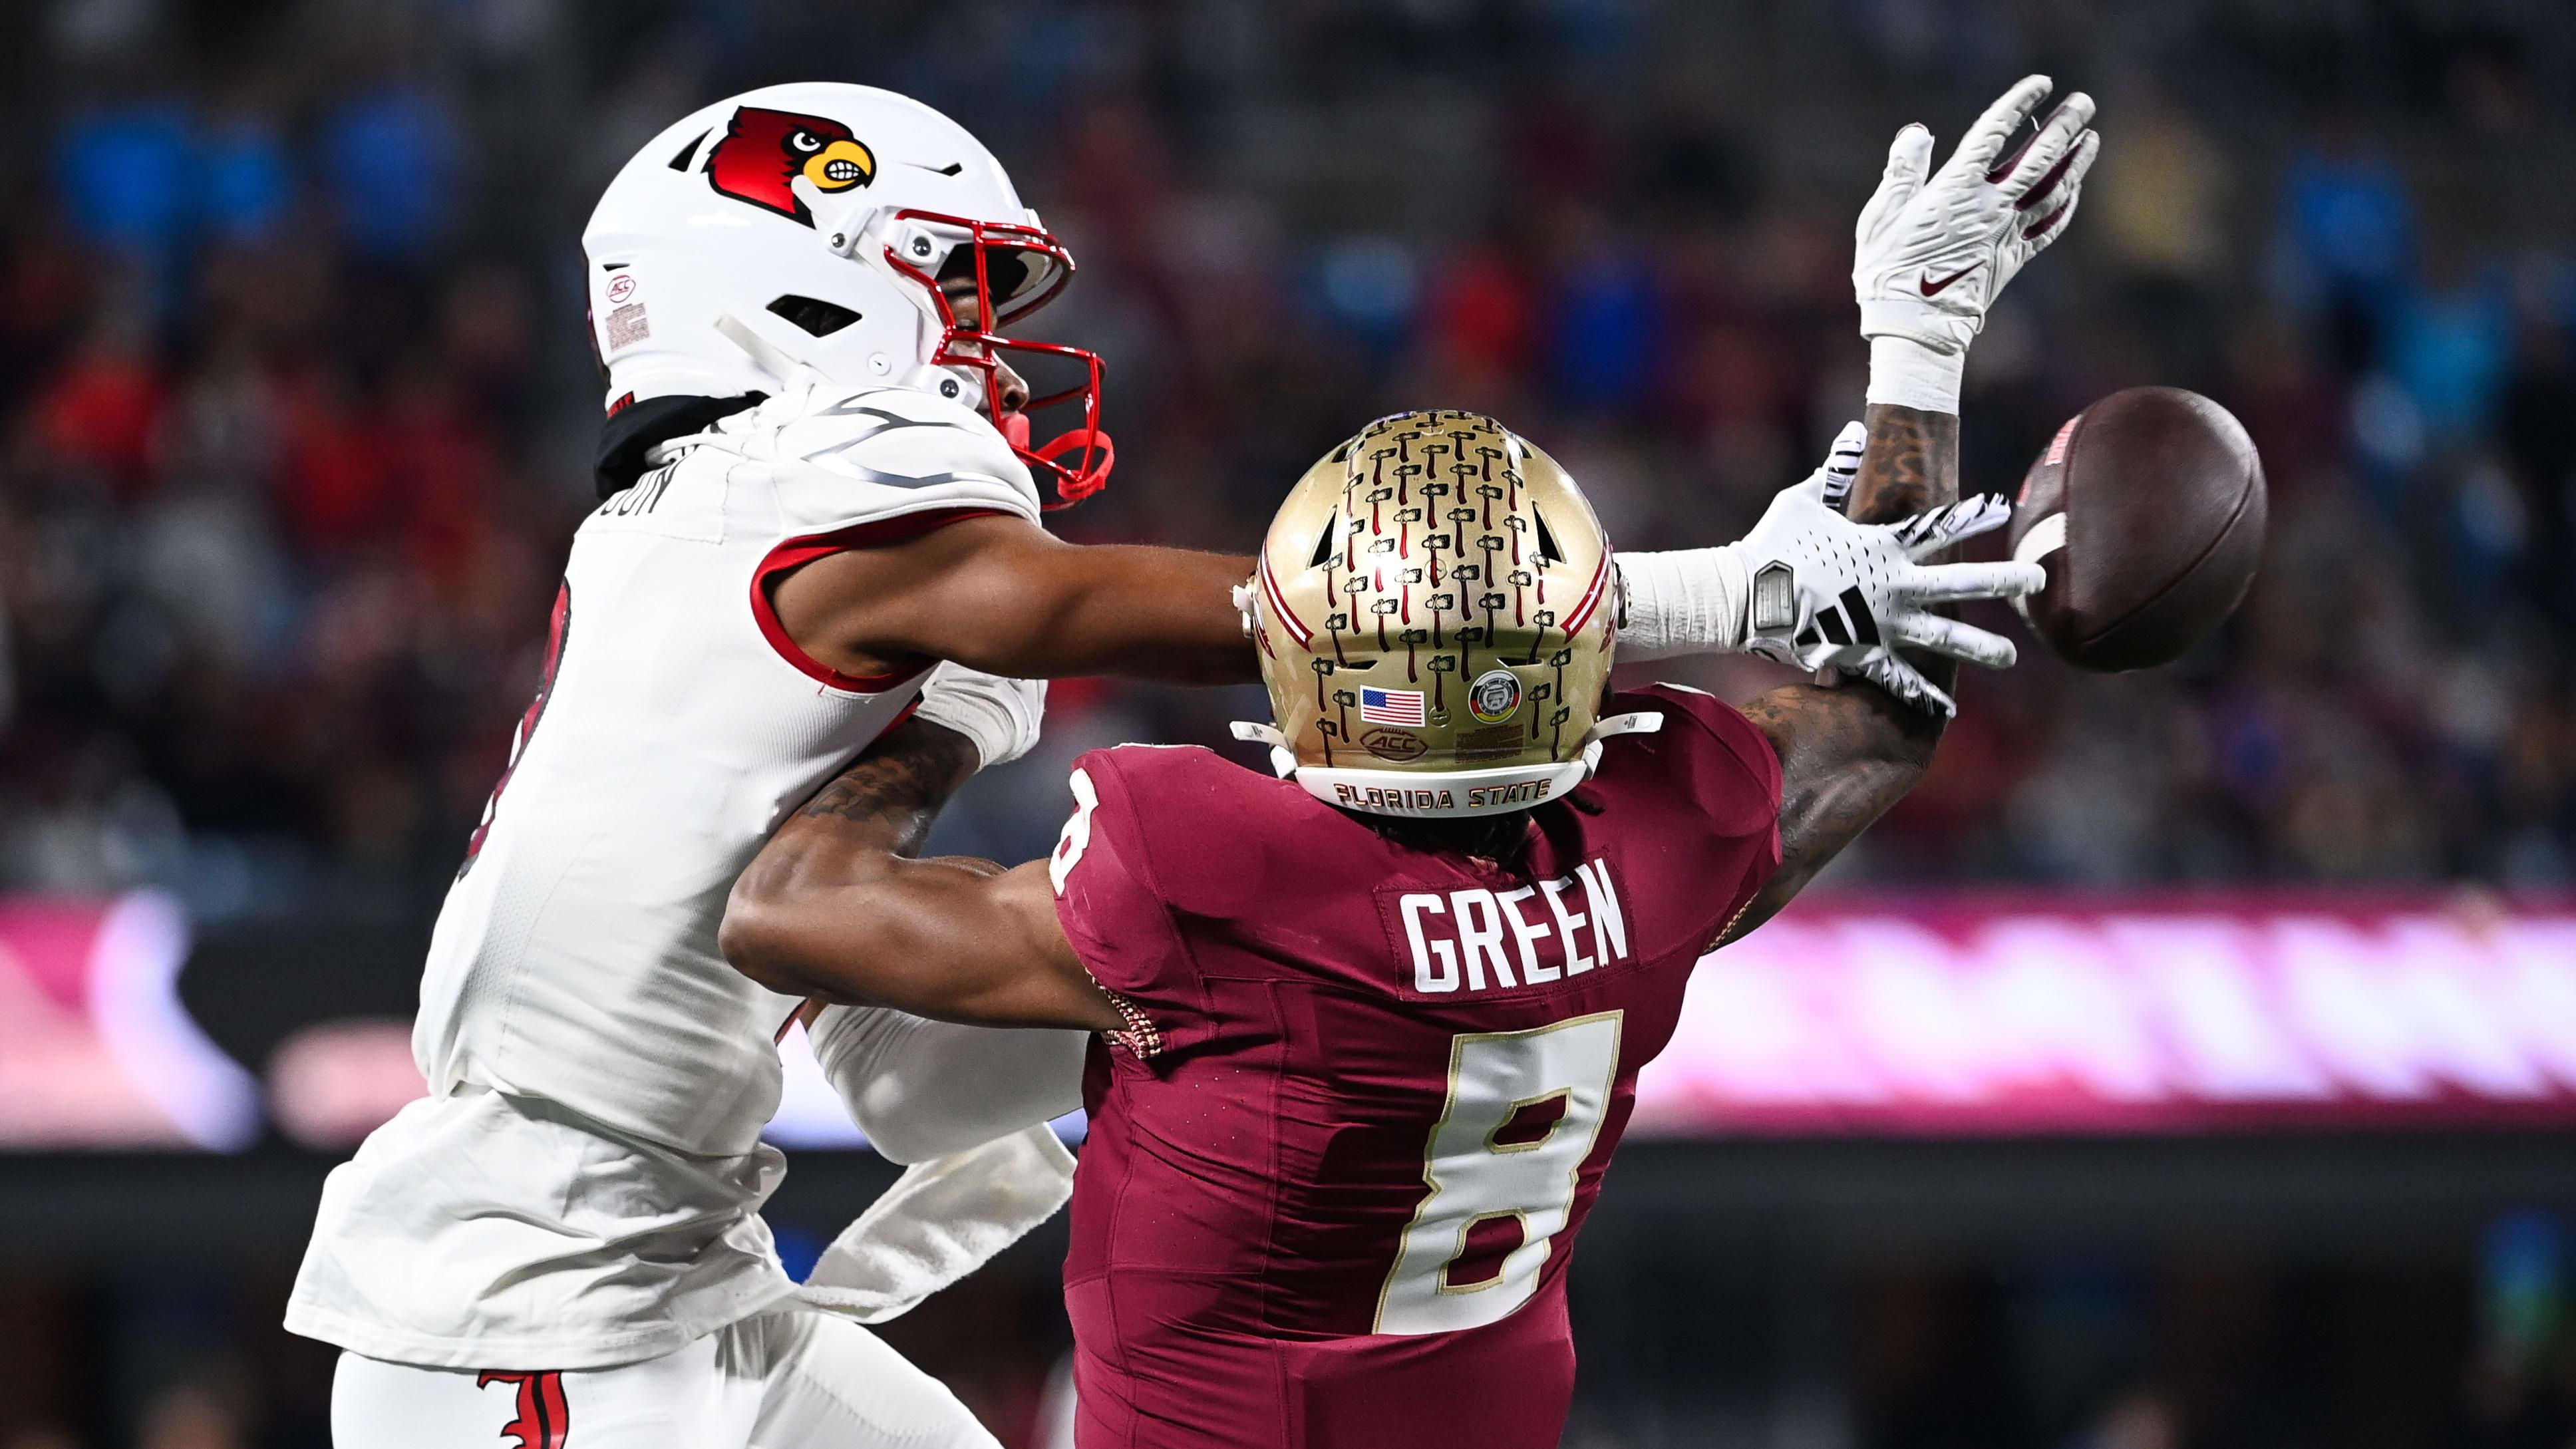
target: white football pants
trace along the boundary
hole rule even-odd
[[[335,1449],[700,1449],[998,1449],[998,1444],[951,1392],[854,1321],[791,1304],[753,1316],[657,1359],[604,1369],[551,1372],[473,1371],[395,1364],[344,1352],[339,1360],[330,1408]]]

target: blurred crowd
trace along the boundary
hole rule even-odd
[[[453,869],[532,684],[555,573],[588,497],[601,394],[583,341],[577,231],[614,165],[672,118],[726,91],[784,78],[851,78],[915,93],[978,130],[1082,264],[1069,295],[1021,329],[1105,353],[1120,469],[1107,495],[1060,520],[1069,535],[1248,549],[1288,480],[1340,435],[1399,406],[1488,409],[1561,456],[1627,547],[1722,543],[1809,466],[1861,396],[1848,232],[1898,124],[1922,118],[1949,144],[1987,98],[2030,68],[2096,93],[2106,150],[2070,236],[2014,285],[1973,353],[1964,410],[1970,486],[2007,490],[2063,418],[2114,387],[2159,382],[2205,390],[2246,420],[2269,469],[2273,526],[2262,578],[2235,623],[2188,661],[2145,676],[2087,677],[2029,648],[2011,675],[1973,679],[1935,775],[1856,855],[1841,881],[2565,882],[2576,870],[2576,373],[2575,14],[2549,4],[1887,0],[1709,5],[1651,0],[1356,0],[756,4],[689,0],[56,0],[0,14],[0,70],[17,145],[0,156],[0,886],[85,891],[157,882],[207,914],[418,909]],[[1220,740],[1259,697],[1080,684],[1055,690],[1050,756],[1109,737]],[[1035,765],[962,801],[951,831],[1001,854],[1044,849],[1062,782]],[[1768,676],[1732,663],[1702,677],[1740,695]]]

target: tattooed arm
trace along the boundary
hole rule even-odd
[[[1728,939],[1739,937],[1776,914],[1817,872],[1919,781],[1928,769],[1945,720],[1907,707],[1874,685],[1851,679],[1834,688],[1800,683],[1769,692],[1745,705],[1744,714],[1771,740],[1783,766],[1782,859],[1778,870],[1735,923]],[[1863,415],[1868,439],[1849,505],[1851,518],[1888,523],[1958,499],[1958,416],[1874,403]],[[1954,689],[1957,662],[1928,652],[1907,656],[1942,690]]]
[[[1885,404],[1871,404],[1863,415],[1868,439],[1848,507],[1849,515],[1858,522],[1892,522],[1958,500],[1959,416]]]
[[[1126,1024],[1085,971],[1058,923],[1045,861],[1006,870],[994,862],[955,857],[914,860],[937,810],[975,771],[976,751],[961,735],[917,718],[888,733],[782,826],[732,889],[719,945],[736,969],[773,990],[834,1003],[891,1007],[932,1019],[976,1025],[1122,1029]]]

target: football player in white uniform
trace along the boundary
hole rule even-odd
[[[1071,1164],[1041,1124],[1079,1104],[1082,1033],[978,1030],[845,1005],[817,1013],[732,971],[716,944],[728,890],[780,821],[892,724],[915,712],[964,735],[987,765],[1025,750],[1039,725],[1038,678],[1109,673],[1206,683],[1259,677],[1233,595],[1250,559],[1052,540],[1040,515],[1098,490],[1112,465],[1091,354],[1004,335],[1066,282],[1072,263],[972,135],[918,102],[866,87],[820,83],[770,87],[707,107],[652,140],[613,180],[584,235],[593,335],[610,380],[597,509],[575,535],[538,692],[432,936],[413,1048],[431,1092],[380,1129],[329,1179],[286,1326],[342,1347],[333,1436],[344,1449],[516,1442],[523,1449],[992,1443],[959,1402],[862,1328],[958,1275],[1061,1203]],[[804,1292],[784,1274],[758,1211],[784,1169],[759,1133],[779,1100],[777,1041],[798,1015],[862,1128],[910,1173],[834,1249]],[[1691,556],[1633,555],[1655,582],[1628,592],[1626,624],[1664,652],[1744,646],[1733,609],[1708,604],[1744,586]],[[1084,381],[1032,400],[1010,359],[1046,352]],[[1902,662],[1882,649],[1809,659],[1877,677]],[[1080,410],[1078,423],[1037,445],[1027,415],[1051,404]],[[2003,642],[1959,638],[1929,646],[1982,659]],[[2073,146],[2082,118],[2032,146]]]
[[[525,1441],[527,1445],[989,1443],[957,1400],[849,1321],[798,1304],[757,1211],[783,1170],[759,1135],[780,1097],[777,1040],[801,1005],[739,977],[715,947],[726,890],[775,824],[890,724],[915,709],[967,735],[991,764],[1035,739],[1038,688],[971,674],[941,660],[1022,676],[1123,672],[1186,680],[1254,677],[1230,594],[1244,562],[1168,549],[1068,547],[1038,526],[1044,509],[1098,489],[1110,467],[1091,355],[1000,335],[1064,284],[1072,265],[971,134],[915,101],[854,85],[770,87],[706,108],[654,139],[612,181],[584,236],[593,333],[610,382],[598,508],[575,534],[535,700],[433,933],[413,1044],[431,1093],[383,1127],[330,1179],[286,1324],[347,1349],[334,1398],[335,1437],[349,1447]],[[817,1052],[869,1136],[896,1161],[925,1163],[1040,1123],[1078,1106],[1079,1033],[993,1033],[837,1008],[810,1021]],[[1029,399],[1009,361],[1027,348],[1056,353],[1086,380],[1062,400]],[[1080,413],[1063,437],[1032,447],[1026,409],[1054,400]]]

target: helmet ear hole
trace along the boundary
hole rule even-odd
[[[1338,512],[1328,515],[1324,527],[1318,536],[1309,567],[1323,567],[1331,560],[1339,539],[1339,517]]]
[[[1531,509],[1531,516],[1535,526],[1540,557],[1559,562],[1566,560],[1566,554],[1548,524],[1544,514],[1534,504]]]
[[[844,306],[820,299],[796,295],[782,295],[767,304],[767,310],[816,337],[828,336],[861,320],[861,313]]]

